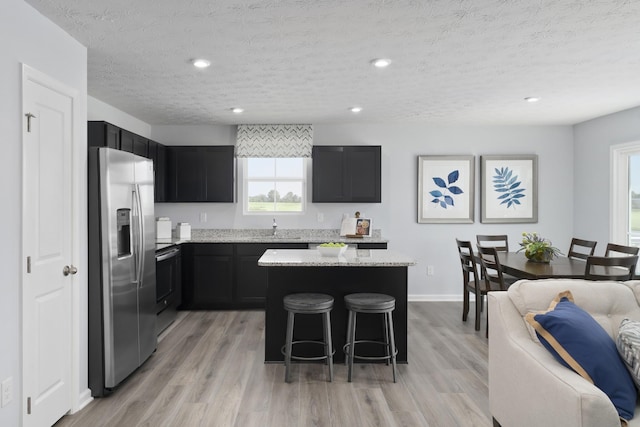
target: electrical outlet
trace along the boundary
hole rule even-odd
[[[1,407],[5,407],[12,401],[13,397],[13,390],[12,377],[9,377],[2,382],[1,387]]]
[[[200,222],[202,223],[206,223],[207,221],[207,213],[205,212],[201,212],[200,215]]]
[[[427,267],[427,275],[429,276],[433,276],[434,274],[434,266],[430,265],[428,266]]]
[[[321,223],[322,222],[324,221],[324,214],[322,213],[317,213],[317,222]]]

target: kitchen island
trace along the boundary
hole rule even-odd
[[[348,249],[341,257],[323,257],[315,249],[299,250],[276,250],[268,249],[258,261],[258,265],[267,269],[268,276],[265,323],[265,362],[283,362],[281,348],[285,341],[287,314],[283,307],[283,297],[288,294],[302,292],[319,292],[334,296],[334,307],[331,313],[333,343],[335,351],[334,362],[344,361],[343,346],[346,340],[347,314],[343,298],[348,294],[362,292],[384,293],[396,298],[396,308],[393,314],[398,363],[407,363],[407,267],[416,264],[412,258],[391,250],[373,249]],[[294,339],[317,339],[322,336],[321,316],[298,315],[295,320]],[[358,314],[357,339],[382,339],[382,315]],[[382,355],[382,346],[361,345],[357,352],[370,355]],[[299,345],[294,350],[298,355],[317,355],[318,347]]]

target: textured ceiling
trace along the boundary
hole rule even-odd
[[[26,0],[88,48],[88,94],[151,124],[325,123],[360,122],[455,124],[570,124],[640,105],[640,0],[174,0]],[[370,59],[388,57],[394,62],[384,71],[371,67]],[[212,66],[204,70],[196,70],[189,61],[198,57],[210,59]],[[535,105],[522,101],[531,95],[542,98]],[[347,108],[357,105],[364,109],[356,116]],[[231,107],[244,107],[243,115],[232,114]]]

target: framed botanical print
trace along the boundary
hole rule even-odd
[[[537,155],[493,155],[489,156],[481,156],[481,223],[536,223],[538,211],[537,176]]]
[[[474,156],[466,155],[459,156],[451,155],[418,156],[418,223],[473,223],[474,219]]]

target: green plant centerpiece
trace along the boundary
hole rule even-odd
[[[561,254],[560,250],[552,245],[552,242],[547,239],[541,237],[536,232],[530,233],[522,232],[523,239],[520,243],[521,248],[517,251],[519,252],[524,250],[527,259],[534,262],[548,263],[555,257]]]

